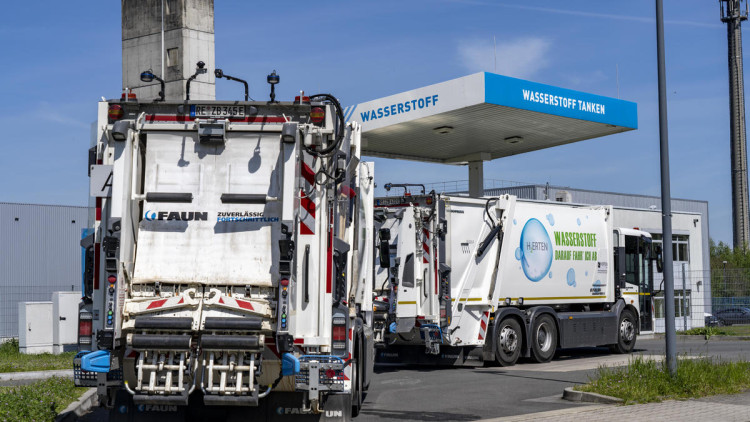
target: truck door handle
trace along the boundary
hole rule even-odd
[[[64,321],[66,320],[66,317],[62,316],[61,317],[60,315],[59,320]]]

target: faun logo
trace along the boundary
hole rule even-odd
[[[278,407],[275,412],[279,415],[297,415],[308,414],[311,412],[298,408],[292,408]],[[324,413],[325,417],[332,418],[336,418],[336,417],[340,418],[344,416],[343,411],[339,410],[325,410]]]
[[[176,405],[138,405],[138,411],[143,412],[176,412],[178,409]]]
[[[163,221],[207,221],[208,213],[206,212],[189,212],[165,211],[155,212],[150,210],[145,212],[144,217],[146,221],[156,221],[154,220]]]

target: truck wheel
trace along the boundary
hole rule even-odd
[[[352,387],[352,407],[351,416],[356,417],[360,412],[363,400],[362,381],[359,362],[362,361],[359,359],[355,359],[351,361],[352,373],[352,377],[351,381]]]
[[[520,325],[516,319],[512,318],[506,318],[498,324],[496,332],[496,350],[495,354],[497,362],[502,366],[514,366],[519,357],[521,349],[522,339],[522,333]]]
[[[532,331],[531,347],[533,357],[537,362],[542,363],[550,361],[554,356],[557,345],[557,329],[551,316],[544,314],[535,319]]]
[[[636,320],[632,311],[626,309],[621,312],[618,327],[618,342],[610,347],[613,352],[621,354],[630,353],[634,348],[636,340]]]

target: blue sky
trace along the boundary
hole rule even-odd
[[[333,93],[349,105],[481,71],[488,71],[606,96],[618,96],[616,71],[619,67],[619,97],[638,104],[639,130],[502,159],[485,164],[485,178],[652,195],[660,193],[654,0],[608,2],[540,0],[534,3],[486,0],[271,2],[225,0],[215,2],[216,66],[249,81],[252,97],[266,98],[268,90],[264,76],[275,68],[282,78],[277,90],[279,99],[291,99],[297,91]],[[0,21],[3,67],[0,82],[0,125],[3,129],[0,159],[0,201],[81,205],[87,204],[86,152],[98,99],[118,97],[121,90],[121,60],[120,1],[78,1],[74,4],[46,0],[33,3],[13,2],[5,5]],[[731,243],[731,206],[726,29],[720,21],[718,1],[665,0],[665,26],[672,196],[709,201],[711,238]],[[376,178],[379,186],[389,181],[432,182],[467,179],[466,167],[376,159]],[[237,84],[221,81],[217,86],[217,98],[239,98]],[[493,36],[497,41],[497,69],[493,59]]]

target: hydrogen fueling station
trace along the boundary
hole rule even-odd
[[[362,127],[363,155],[468,166],[469,170],[469,196],[478,197],[483,195],[483,165],[485,161],[637,129],[637,105],[631,102],[490,73],[482,72],[358,104],[345,109],[345,120],[358,122]]]

